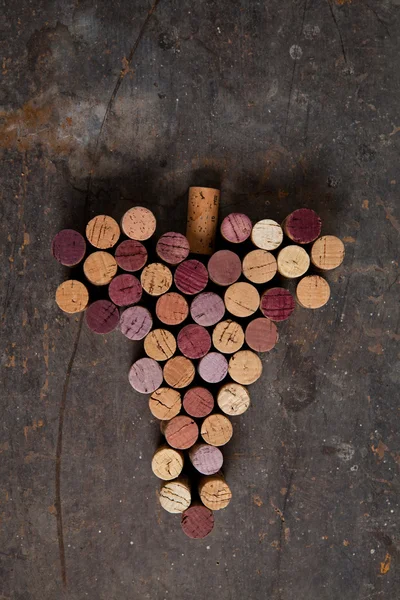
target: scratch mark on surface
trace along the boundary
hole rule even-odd
[[[390,31],[388,27],[375,10],[375,9],[371,7],[368,3],[365,3],[365,5],[374,15],[379,23],[385,30],[389,38],[390,37],[391,37]]]
[[[345,49],[342,35],[336,18],[333,9],[332,5],[330,1],[331,0],[326,0],[330,10],[331,15],[339,35],[341,46],[342,51],[345,62],[347,63],[347,58]]]
[[[382,206],[385,212],[385,214],[386,218],[397,232],[400,233],[400,223],[397,219],[397,218],[393,216],[391,208],[387,208],[383,202],[379,197],[376,204],[379,206]]]
[[[288,99],[284,131],[284,135],[286,136],[290,110],[292,94],[294,82],[296,67],[296,61],[294,61],[293,66],[292,73],[291,82]],[[300,35],[302,34],[304,27],[305,20],[307,8],[308,0],[305,0],[303,12],[302,24],[301,25]]]

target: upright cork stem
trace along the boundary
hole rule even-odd
[[[186,235],[190,245],[190,251],[196,254],[211,255],[214,250],[216,232],[217,226],[220,195],[220,190],[212,188],[198,187],[189,187],[188,204],[187,227]]]

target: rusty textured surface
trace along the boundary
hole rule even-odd
[[[198,598],[289,600],[391,600],[399,596],[399,345],[399,143],[399,0],[295,0],[200,2],[160,0],[143,28],[151,4],[140,0],[133,2],[22,0],[2,6],[2,84],[0,92],[2,330],[2,372],[0,462],[0,600],[80,600]],[[280,343],[264,360],[264,376],[252,387],[253,407],[234,422],[234,437],[227,451],[226,474],[234,497],[229,507],[216,515],[216,528],[207,540],[194,542],[182,536],[178,518],[163,512],[156,499],[157,483],[150,473],[150,460],[160,433],[143,397],[132,392],[127,379],[128,367],[140,350],[116,331],[105,338],[93,336],[78,318],[60,314],[53,299],[55,289],[68,272],[50,257],[51,237],[62,227],[83,228],[89,217],[105,212],[117,218],[134,203],[152,208],[159,221],[158,234],[173,229],[184,231],[186,192],[189,185],[217,185],[221,183],[221,217],[234,209],[256,218],[268,217],[280,220],[295,208],[306,204],[322,215],[325,233],[337,234],[347,243],[344,266],[328,275],[332,290],[332,301],[317,313],[298,308],[288,322],[280,326]]]

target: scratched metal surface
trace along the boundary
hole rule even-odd
[[[0,600],[27,600],[206,599],[215,593],[220,600],[269,598],[273,600],[392,600],[399,596],[398,396],[400,364],[398,343],[399,155],[400,133],[399,0],[295,0],[200,2],[161,0],[147,21],[149,2],[21,0],[3,6],[1,117],[0,121],[1,169],[2,371],[0,463]],[[186,189],[190,186],[221,183],[223,215],[234,209],[245,210],[254,219],[266,216],[281,219],[292,209],[307,204],[321,213],[326,231],[344,238],[347,251],[344,267],[328,276],[333,291],[331,303],[317,313],[300,309],[280,328],[281,342],[271,354],[263,357],[264,375],[252,388],[253,407],[234,422],[234,439],[226,450],[226,472],[235,497],[228,509],[216,515],[216,529],[208,539],[194,543],[182,535],[177,518],[160,510],[149,462],[158,439],[157,424],[149,418],[146,400],[130,389],[126,372],[139,350],[117,333],[101,338],[90,333],[79,319],[60,314],[53,300],[55,288],[68,273],[49,256],[50,239],[63,226],[82,228],[88,216],[104,211],[118,217],[134,202],[148,206],[158,215],[159,233],[173,229],[184,231]]]

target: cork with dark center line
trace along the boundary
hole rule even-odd
[[[276,275],[277,269],[277,265],[275,257],[270,252],[260,249],[249,252],[244,258],[242,268],[244,276],[253,283],[260,284],[268,282]]]
[[[165,364],[163,372],[164,378],[169,386],[180,389],[189,386],[192,382],[195,375],[195,368],[191,360],[183,356],[177,356],[169,359]]]
[[[169,268],[161,263],[151,263],[143,269],[141,276],[141,283],[144,290],[151,296],[159,296],[167,292],[171,286],[173,281],[172,273]]]
[[[161,386],[163,379],[163,374],[160,365],[153,359],[145,357],[138,360],[131,366],[129,373],[129,382],[134,389],[140,393],[150,394],[152,393]]]
[[[274,348],[278,340],[278,331],[274,322],[269,319],[261,317],[251,321],[246,327],[245,338],[247,345],[253,350],[257,352],[268,352]]]
[[[143,339],[151,330],[153,323],[151,314],[149,310],[141,306],[134,306],[126,309],[122,314],[120,320],[120,330],[127,338],[133,341],[138,341]]]
[[[341,265],[344,259],[345,254],[345,250],[343,242],[338,237],[330,235],[326,235],[316,240],[311,249],[311,261],[313,265],[322,270],[329,270],[334,269]]]
[[[199,385],[188,390],[185,394],[183,400],[183,407],[187,414],[196,418],[203,418],[211,413],[214,407],[214,399],[212,393],[207,389]]]
[[[199,496],[204,505],[211,510],[219,510],[227,507],[232,498],[232,493],[222,474],[216,474],[201,478],[198,486]]]
[[[181,324],[187,317],[189,313],[189,308],[188,303],[184,297],[180,294],[175,292],[168,292],[158,298],[155,311],[159,320],[163,323],[171,326]]]
[[[198,426],[192,418],[184,415],[180,415],[173,418],[167,422],[164,433],[167,443],[173,448],[182,450],[187,449],[194,445],[198,438],[199,434]]]
[[[168,512],[174,514],[182,513],[191,505],[191,495],[190,486],[187,478],[182,477],[162,484],[159,491],[159,500],[162,507]]]
[[[250,396],[247,388],[240,384],[235,382],[230,382],[223,385],[220,389],[217,396],[217,402],[220,409],[226,414],[230,416],[237,416],[243,414],[250,407]]]
[[[117,222],[112,217],[105,215],[98,215],[89,221],[86,228],[86,236],[89,242],[96,248],[104,250],[113,247],[117,242],[120,236],[120,228]]]
[[[219,207],[220,193],[218,189],[193,186],[189,188],[187,222],[186,236],[190,245],[190,251],[195,254],[210,255],[213,253],[214,249]]]
[[[181,353],[188,358],[193,359],[197,359],[201,358],[207,354],[211,347],[211,337],[207,330],[202,326],[195,324],[188,324],[179,331],[177,338],[178,347]]]
[[[205,418],[201,426],[200,434],[205,442],[213,446],[222,446],[229,442],[233,434],[233,430],[231,422],[225,415],[217,414],[212,414]]]
[[[157,449],[153,457],[151,466],[154,474],[160,479],[165,481],[169,481],[179,477],[182,471],[184,463],[184,457],[183,453],[166,445],[163,445]]]
[[[83,258],[86,251],[86,242],[82,235],[76,231],[71,229],[63,229],[53,238],[51,250],[53,257],[60,263],[66,266],[76,266]]]
[[[306,208],[296,210],[286,217],[282,225],[285,233],[291,240],[298,244],[307,244],[312,242],[320,236],[322,224],[320,218],[314,210]]]
[[[186,259],[190,251],[189,243],[186,237],[179,233],[173,232],[169,232],[162,235],[159,239],[156,246],[156,251],[159,257],[168,264],[175,265]]]
[[[122,274],[115,276],[109,285],[108,291],[110,298],[117,306],[127,306],[138,303],[142,296],[142,287],[138,278],[130,274]]]
[[[236,322],[232,320],[225,320],[217,324],[212,333],[212,339],[214,347],[220,352],[226,354],[231,354],[239,350],[244,343],[245,337],[242,327]]]
[[[320,308],[326,304],[330,297],[330,287],[327,281],[318,275],[313,275],[302,278],[296,288],[296,296],[299,303],[303,308],[314,309]]]
[[[96,251],[89,255],[86,259],[83,265],[84,273],[89,282],[96,286],[107,285],[111,282],[117,271],[117,264],[114,257],[110,253],[102,251]]]
[[[224,297],[225,306],[230,313],[238,317],[247,317],[252,315],[259,308],[260,298],[258,291],[253,285],[246,282],[237,282],[227,288]]]
[[[305,249],[297,245],[288,245],[279,252],[277,259],[277,268],[279,273],[283,276],[289,278],[296,278],[305,274],[309,268],[310,264],[310,258]]]
[[[241,260],[237,254],[229,250],[221,250],[214,253],[209,259],[207,267],[210,279],[214,283],[221,286],[227,286],[232,284],[238,280],[241,274],[242,269],[241,264]]]
[[[125,240],[118,245],[115,252],[115,258],[119,267],[124,270],[130,272],[135,272],[143,268],[147,262],[148,254],[144,245],[138,241],[134,240]]]
[[[224,239],[232,243],[242,243],[250,237],[252,230],[252,223],[249,217],[242,213],[232,213],[227,215],[222,222],[220,230]]]
[[[202,539],[211,533],[214,526],[214,519],[213,512],[202,504],[194,504],[182,513],[181,526],[183,531],[189,538],[196,539]]]
[[[156,227],[156,220],[154,215],[148,208],[137,206],[128,210],[123,216],[121,222],[121,227],[125,235],[131,239],[139,241],[143,241],[149,239],[155,231]]]
[[[222,468],[223,462],[223,454],[219,448],[205,443],[197,443],[188,452],[191,463],[198,472],[204,475],[211,475],[217,473]]]
[[[190,307],[190,313],[193,320],[198,324],[207,327],[215,325],[224,317],[225,309],[225,305],[221,297],[213,292],[204,292],[197,295],[193,300]]]
[[[120,319],[118,308],[111,302],[107,300],[98,300],[90,305],[87,309],[85,315],[86,322],[88,326],[94,333],[101,334],[105,334],[109,333],[117,328]]]
[[[264,316],[274,321],[283,321],[289,318],[295,307],[295,301],[291,293],[287,289],[276,287],[265,291],[261,298],[260,309]]]
[[[253,383],[258,380],[262,373],[262,364],[258,355],[249,350],[241,350],[233,355],[230,359],[229,364],[229,374],[234,381],[243,385],[248,385]]]
[[[180,392],[174,389],[167,387],[160,387],[152,393],[149,399],[149,408],[154,417],[160,420],[169,420],[179,414],[182,405]]]
[[[283,232],[281,226],[276,221],[269,219],[264,219],[257,222],[253,227],[251,235],[251,239],[254,245],[261,249],[270,251],[278,248],[281,244],[283,240]]]
[[[172,357],[176,350],[176,341],[174,335],[170,332],[164,329],[153,329],[146,337],[144,341],[144,349],[147,355],[157,361],[165,361]]]
[[[202,292],[207,285],[208,281],[208,273],[206,268],[200,261],[193,259],[183,261],[176,269],[174,279],[176,287],[184,294],[193,295]]]
[[[89,301],[89,294],[85,285],[77,280],[67,280],[58,286],[56,293],[56,302],[58,306],[62,311],[72,314],[85,310]]]

